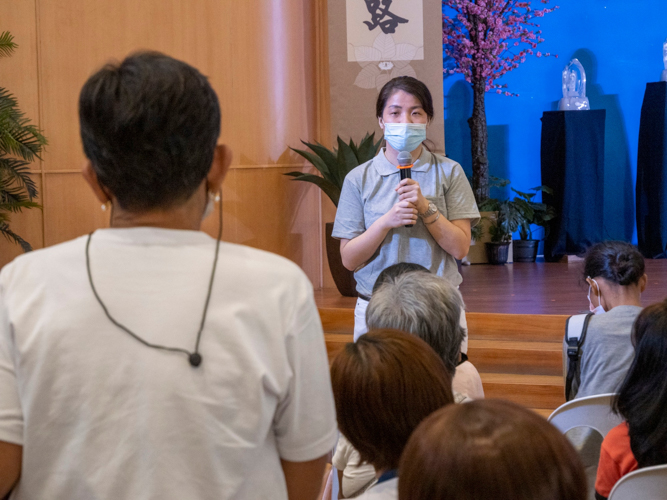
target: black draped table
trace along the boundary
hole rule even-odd
[[[667,185],[667,131],[666,123],[667,117],[667,82],[647,83],[641,113],[638,149],[636,195],[636,218],[639,249],[646,258],[665,258],[667,247]]]
[[[543,194],[543,201],[556,208],[557,217],[551,221],[550,232],[545,240],[544,251],[545,261],[555,261],[567,254],[582,254],[590,245],[603,240],[604,166],[604,152],[605,110],[586,110],[582,111],[545,111],[542,117],[541,154],[541,166],[542,184],[553,189],[553,195]]]

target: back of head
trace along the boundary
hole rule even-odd
[[[372,331],[360,337],[356,343],[347,344],[344,350],[335,357],[331,369],[331,378],[339,427],[341,432],[358,451],[362,461],[370,463],[378,470],[387,470],[397,468],[400,455],[410,435],[420,422],[434,411],[452,402],[451,378],[442,362],[429,346],[419,339],[406,333],[386,330],[382,331]]]
[[[373,292],[374,294],[381,285],[392,280],[398,276],[410,272],[430,272],[427,268],[417,263],[401,262],[383,269],[377,278],[373,286]]]
[[[466,404],[452,405],[433,414],[421,424],[411,437],[401,459],[399,470],[399,500],[585,500],[587,496],[586,478],[578,454],[563,435],[543,418],[527,409],[506,401],[496,400],[477,400]]]
[[[460,316],[463,305],[463,300],[458,290],[446,280],[433,274],[421,272],[409,272],[390,279],[381,286],[373,293],[366,312],[366,322],[369,329],[391,328],[408,332],[419,337],[428,343],[443,360],[452,375],[455,371],[464,334],[460,324]]]
[[[633,327],[632,338],[635,348],[635,358],[621,386],[614,404],[616,411],[622,415],[628,424],[632,451],[640,466],[643,467],[667,463],[667,420],[664,415],[667,404],[667,332],[667,300],[647,307],[639,314]]]
[[[216,144],[220,131],[220,111],[217,96],[205,77],[188,64],[156,52],[143,52],[128,57],[120,64],[108,64],[88,79],[81,92],[79,102],[79,114],[82,140],[85,153],[90,160],[101,185],[113,195],[123,209],[140,212],[146,210],[170,208],[189,198],[201,184],[211,168]]]
[[[612,283],[622,286],[637,284],[645,271],[644,258],[636,247],[628,243],[620,241],[608,241],[596,244],[589,248],[584,258],[584,278],[590,277],[595,278],[601,277]]]

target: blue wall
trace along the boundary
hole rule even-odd
[[[606,109],[605,158],[605,230],[607,238],[636,241],[634,193],[640,113],[646,83],[658,81],[662,70],[662,43],[667,36],[667,0],[576,0],[552,1],[549,5],[560,5],[559,9],[540,20],[544,41],[537,50],[559,54],[559,58],[531,58],[497,83],[507,83],[510,90],[520,97],[508,97],[490,93],[486,95],[487,122],[489,129],[489,155],[491,175],[510,179],[512,185],[519,190],[540,185],[540,156],[541,114],[547,110],[555,110],[562,95],[560,73],[571,58],[577,57],[587,71],[587,93],[592,109]],[[470,134],[467,120],[472,111],[472,90],[459,74],[444,78],[446,151],[449,157],[461,163],[467,173],[471,174]],[[534,7],[540,8],[541,4],[533,0]]]

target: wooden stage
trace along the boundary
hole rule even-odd
[[[460,288],[465,302],[469,334],[469,357],[480,373],[486,397],[509,399],[547,416],[564,401],[562,366],[562,340],[568,315],[588,311],[587,286],[582,278],[582,263],[539,263],[516,263],[503,266],[475,265],[462,268],[464,281]],[[352,338],[356,298],[341,297],[336,290],[318,290],[315,295],[323,325],[330,360]],[[648,286],[641,299],[644,306],[663,300],[667,294],[667,260],[646,260]]]
[[[468,312],[519,314],[545,314],[570,315],[588,311],[587,291],[588,287],[582,277],[583,263],[549,263],[540,262],[507,264],[503,266],[479,265],[463,266],[462,271],[463,281],[460,288]],[[667,259],[663,260],[646,260],[646,270],[648,277],[647,289],[642,296],[642,302],[644,306],[663,300],[667,297]],[[342,297],[335,289],[316,290],[316,300],[319,307],[354,308],[355,298]]]

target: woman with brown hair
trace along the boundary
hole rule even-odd
[[[370,331],[354,343],[347,344],[344,350],[334,359],[331,370],[331,377],[340,432],[358,452],[362,462],[370,463],[378,473],[377,483],[359,497],[367,500],[396,499],[397,485],[396,471],[402,451],[411,434],[423,419],[438,409],[453,402],[451,386],[451,377],[443,362],[423,340],[404,332],[389,330]]]
[[[462,405],[451,405],[433,414],[422,423],[412,435],[401,458],[399,469],[399,500],[586,500],[587,486],[583,468],[577,453],[562,434],[538,415],[513,403],[499,400],[478,400]]]

